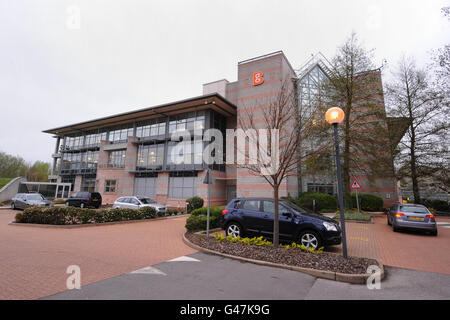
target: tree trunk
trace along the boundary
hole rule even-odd
[[[279,245],[279,185],[275,184],[277,185],[274,185],[274,217],[273,236],[273,246],[277,248]]]

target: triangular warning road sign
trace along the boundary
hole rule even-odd
[[[356,178],[355,178],[351,186],[351,189],[360,189],[362,188],[360,184],[358,182]]]

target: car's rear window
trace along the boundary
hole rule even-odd
[[[154,204],[157,202],[149,198],[139,198],[140,201],[144,204]]]
[[[27,194],[27,199],[30,200],[45,200],[42,198],[44,197],[39,194],[29,194],[28,196]]]
[[[417,206],[401,206],[400,209],[401,212],[412,213],[429,213],[429,212],[425,207]]]
[[[96,192],[92,193],[91,194],[92,198],[101,198],[101,197],[100,193]]]

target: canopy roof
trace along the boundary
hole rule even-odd
[[[136,121],[141,121],[149,119],[164,117],[182,113],[211,109],[227,117],[236,115],[237,111],[237,107],[217,93],[213,93],[188,99],[132,111],[92,120],[69,125],[42,131],[45,133],[54,134],[58,136],[63,136],[97,129],[107,127],[119,125]]]

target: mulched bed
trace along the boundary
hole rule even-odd
[[[218,243],[214,237],[208,237],[192,233],[186,233],[186,238],[193,243],[201,247],[223,253],[251,259],[258,260],[307,268],[350,274],[365,274],[369,265],[378,265],[376,260],[366,258],[354,257],[350,257],[346,259],[341,255],[328,252],[324,252],[317,254],[307,252],[297,249],[274,248],[273,246],[264,246],[248,245],[241,243],[232,243],[225,240]]]

